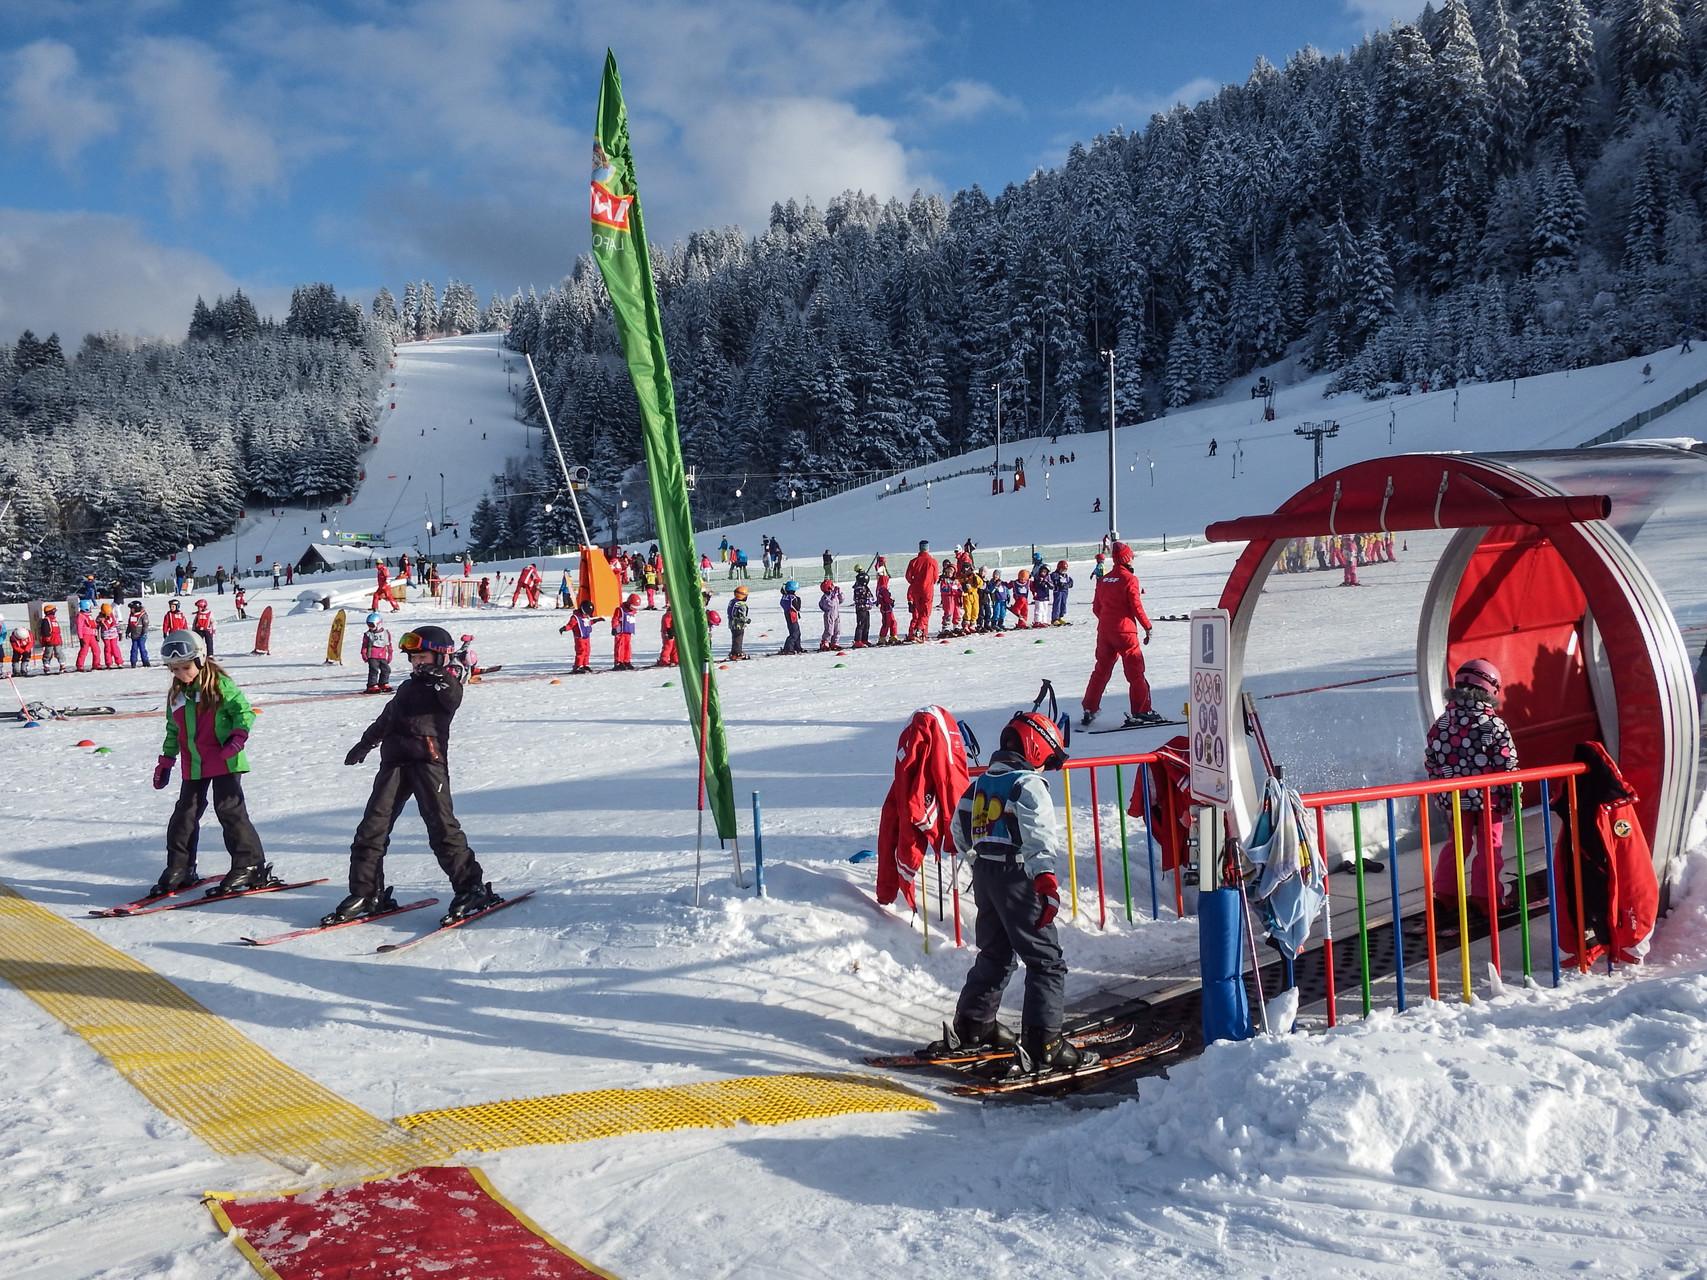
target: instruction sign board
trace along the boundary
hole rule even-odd
[[[1231,800],[1230,753],[1231,692],[1228,671],[1229,613],[1223,609],[1201,609],[1190,613],[1190,713],[1189,734],[1190,788],[1193,799],[1203,805],[1226,806]]]

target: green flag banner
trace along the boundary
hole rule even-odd
[[[687,707],[696,738],[700,731],[702,685],[711,662],[711,637],[701,595],[691,513],[684,473],[673,388],[638,194],[620,78],[614,54],[607,51],[596,117],[590,209],[593,252],[610,296],[618,335],[638,398],[652,500],[668,595],[672,608]],[[736,836],[733,782],[716,684],[712,677],[707,716],[706,783],[717,832],[725,841]]]

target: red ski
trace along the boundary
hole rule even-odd
[[[447,924],[441,924],[438,928],[425,932],[403,942],[384,944],[376,948],[376,954],[392,954],[409,949],[429,940],[483,918],[528,899],[535,891],[530,889],[513,897],[507,898],[491,906]]]
[[[436,905],[440,899],[427,898],[398,905],[393,909],[364,916],[331,925],[318,925],[260,938],[244,936],[239,939],[240,944],[252,946],[268,946],[299,938],[369,923],[407,912]]]
[[[296,882],[278,883],[247,890],[218,895],[205,895],[200,897],[169,901],[132,910],[116,910],[109,914],[125,918],[217,903],[253,896],[303,888],[329,882],[327,877]]]
[[[139,899],[106,908],[90,909],[89,916],[96,918],[106,918],[132,914],[138,910],[197,889],[218,883],[223,877],[211,876],[202,878],[169,893],[147,895]]]

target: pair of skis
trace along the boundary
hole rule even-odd
[[[191,896],[192,892],[217,883],[222,877],[207,877],[167,894],[151,895],[111,907],[91,910],[89,915],[96,918],[125,918],[218,903],[261,894],[281,892],[326,883],[326,878],[277,883],[227,894]],[[427,898],[397,905],[394,909],[328,925],[317,925],[258,938],[243,935],[240,945],[266,946],[373,922],[436,905],[438,898]],[[535,891],[531,889],[401,942],[384,944],[376,948],[375,954],[389,954],[410,949],[443,934],[465,926],[532,896]]]
[[[1030,1074],[1014,1074],[1012,1050],[987,1048],[948,1048],[939,1043],[911,1054],[874,1056],[865,1059],[866,1065],[889,1069],[945,1071],[962,1081],[947,1090],[956,1096],[978,1098],[1023,1094],[1044,1096],[1073,1088],[1080,1083],[1128,1069],[1177,1051],[1183,1044],[1183,1035],[1177,1030],[1163,1031],[1136,1041],[1137,1023],[1130,1017],[1118,1014],[1066,1028],[1066,1037],[1076,1048],[1098,1052],[1098,1061],[1071,1071],[1047,1071]]]

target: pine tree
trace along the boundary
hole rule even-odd
[[[1589,16],[1583,0],[1532,0],[1525,10],[1526,33],[1525,44],[1529,51],[1524,70],[1530,88],[1532,136],[1541,144],[1562,143],[1568,156],[1573,153],[1586,120],[1588,91],[1593,81],[1594,42]]]
[[[1377,228],[1370,227],[1361,238],[1359,248],[1360,281],[1356,301],[1356,329],[1364,335],[1372,334],[1381,327],[1394,312],[1395,281],[1386,254],[1381,234]],[[1449,22],[1454,0],[1447,0],[1442,22]]]
[[[1528,85],[1522,70],[1522,62],[1517,35],[1508,18],[1503,0],[1490,0],[1486,15],[1486,37],[1482,43],[1485,59],[1488,112],[1490,166],[1495,177],[1512,173],[1522,157],[1522,143],[1528,120]]]
[[[1632,119],[1642,106],[1658,101],[1663,80],[1683,64],[1683,29],[1675,0],[1627,0],[1626,8],[1617,26],[1616,43],[1622,95],[1621,110],[1626,120]]]
[[[1487,195],[1489,104],[1480,49],[1462,0],[1445,0],[1440,15],[1439,49],[1433,64],[1436,95],[1432,124],[1438,181],[1437,193],[1431,205],[1432,280],[1439,288],[1452,284],[1462,263],[1473,261],[1483,221]]]
[[[1540,195],[1539,206],[1532,235],[1532,252],[1538,274],[1555,274],[1574,267],[1586,224],[1586,211],[1578,182],[1569,162],[1561,156],[1555,156],[1547,168]]]

